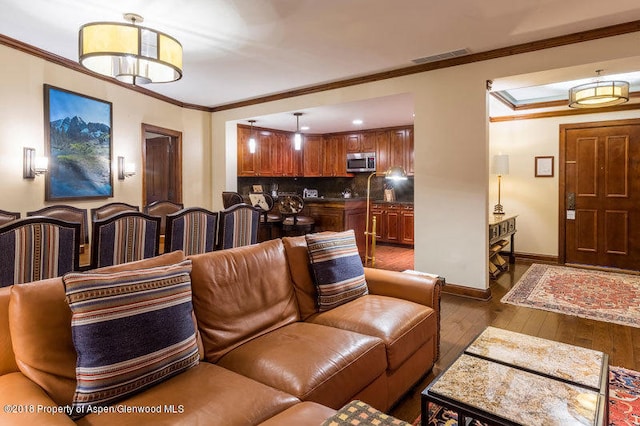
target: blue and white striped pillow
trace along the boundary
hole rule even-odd
[[[63,276],[66,292],[66,298],[72,312],[72,333],[74,345],[78,355],[76,369],[77,386],[73,401],[74,417],[78,418],[90,412],[90,407],[108,405],[156,384],[185,370],[196,365],[200,361],[192,316],[191,285],[190,277],[191,261],[187,259],[177,264],[146,269],[108,273],[70,273]]]
[[[318,310],[322,312],[328,310],[364,295],[368,294],[368,287],[365,279],[363,266],[358,252],[353,229],[344,232],[308,234],[305,236],[318,297]]]

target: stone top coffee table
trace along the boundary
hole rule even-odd
[[[422,417],[424,426],[428,417],[428,404],[434,403],[456,411],[461,425],[466,425],[466,418],[471,418],[492,424],[510,425],[601,425],[607,422],[608,376],[608,356],[604,353],[496,328],[488,327],[470,344],[462,355],[422,392]]]

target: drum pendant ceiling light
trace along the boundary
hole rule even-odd
[[[144,20],[141,16],[129,13],[124,15],[125,19],[131,23],[97,22],[83,25],[79,31],[79,61],[82,66],[94,72],[111,77],[130,84],[140,84],[170,82],[178,80],[182,77],[182,46],[175,38],[158,31],[136,25]]]
[[[585,84],[573,87],[569,91],[569,107],[576,108],[595,108],[615,105],[627,102],[629,99],[629,83],[624,81],[600,81],[600,73],[604,70],[595,70],[598,76],[595,82]]]

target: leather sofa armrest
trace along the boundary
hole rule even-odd
[[[427,306],[431,308],[435,311],[437,324],[436,337],[436,350],[435,359],[438,360],[440,353],[440,328],[441,314],[440,310],[441,290],[443,283],[441,279],[424,275],[420,275],[365,267],[365,278],[367,282],[369,293],[384,296],[392,297],[406,300]]]
[[[386,270],[369,268],[364,268],[365,272],[365,277],[371,294],[387,296],[407,300],[433,308],[439,315],[440,309],[440,297],[442,281],[438,278]]]
[[[44,390],[21,373],[16,372],[0,376],[0,404],[3,408],[0,414],[0,424],[21,425],[29,426],[38,425],[75,425],[68,415],[59,410],[70,409],[64,406],[60,406],[47,395]]]

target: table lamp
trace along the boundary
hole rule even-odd
[[[509,174],[509,156],[505,154],[499,154],[493,156],[493,158],[491,170],[492,174],[498,174],[498,203],[494,206],[494,210],[493,214],[500,215],[504,214],[503,207],[501,203],[501,176]]]

